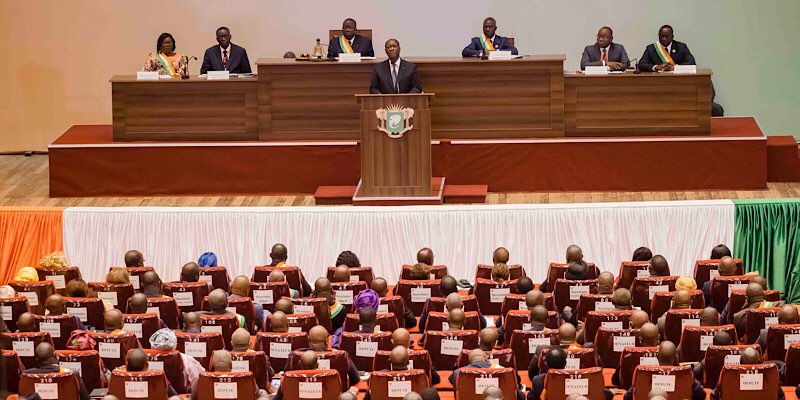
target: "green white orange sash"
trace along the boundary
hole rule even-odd
[[[162,66],[163,69],[171,75],[175,75],[176,73],[172,65],[172,64],[166,56],[162,53],[158,53],[157,57]]]
[[[660,42],[655,42],[654,45],[658,55],[662,61],[663,62],[668,62],[672,64],[675,64],[669,53],[666,48],[662,46]]]
[[[344,36],[340,36],[339,39],[340,47],[343,53],[347,53],[351,54],[355,53],[353,49],[350,44],[349,40],[347,40]]]
[[[237,318],[238,322],[240,328],[245,328],[246,330],[246,322],[244,316],[234,313],[234,316]]]
[[[343,304],[342,306],[338,301],[335,301],[333,305],[329,306],[330,308],[330,317],[333,318],[337,316],[344,308]]]
[[[492,43],[486,35],[482,34],[481,37],[481,44],[485,51],[494,51],[495,49]]]

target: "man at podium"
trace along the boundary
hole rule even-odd
[[[230,30],[226,27],[219,27],[216,32],[216,39],[219,45],[208,48],[205,52],[200,74],[205,74],[209,71],[223,71],[227,70],[231,73],[250,73],[252,72],[246,50],[242,47],[232,43]]]
[[[696,61],[686,44],[673,40],[674,36],[672,27],[668,25],[664,25],[659,30],[658,37],[658,41],[647,46],[643,54],[639,63],[639,69],[642,71],[670,71],[674,70],[674,65],[695,65]]]
[[[365,57],[374,57],[375,55],[371,40],[364,36],[356,34],[357,30],[356,22],[353,18],[349,18],[343,21],[342,28],[342,35],[333,37],[329,42],[327,58],[335,58],[341,53],[359,53]]]
[[[630,62],[627,54],[624,48],[621,44],[613,43],[613,32],[610,27],[604,26],[598,31],[595,44],[586,46],[583,52],[581,60],[581,70],[585,70],[586,66],[604,66],[611,70],[625,70]]]
[[[495,34],[497,28],[495,18],[489,17],[483,21],[483,34],[479,37],[473,37],[470,44],[462,50],[462,57],[478,57],[482,54],[488,54],[488,52],[497,50],[502,51],[511,51],[512,55],[517,55],[518,51],[514,46],[510,44],[507,38]]]
[[[422,86],[416,69],[416,65],[406,60],[400,59],[400,47],[399,42],[395,39],[389,39],[385,44],[385,51],[389,59],[380,63],[375,66],[370,86],[370,94],[422,93]]]

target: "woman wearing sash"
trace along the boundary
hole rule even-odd
[[[156,54],[150,53],[147,61],[144,66],[144,71],[159,71],[161,75],[169,75],[173,76],[178,75],[186,68],[186,64],[184,56],[175,52],[176,47],[175,40],[170,33],[162,33],[157,40]]]

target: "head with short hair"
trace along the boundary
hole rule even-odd
[[[412,392],[405,393],[407,394],[403,397],[403,400],[423,400],[423,397],[418,393],[412,391]]]
[[[312,350],[317,351],[324,351],[328,350],[328,342],[329,332],[325,328],[320,325],[316,325],[309,330],[308,336],[308,340],[309,346]]]
[[[342,283],[349,282],[351,274],[349,268],[345,265],[340,265],[335,267],[333,277],[333,282]]]
[[[106,330],[112,331],[118,329],[122,329],[124,325],[124,320],[123,315],[121,311],[117,309],[112,309],[105,312],[104,317],[104,323]]]
[[[604,26],[598,30],[596,40],[597,38],[597,45],[602,48],[606,48],[612,43],[613,39],[613,31],[609,26]]]
[[[693,301],[692,296],[690,292],[686,290],[678,290],[673,294],[672,303],[672,309],[691,309]]]
[[[745,289],[745,293],[747,300],[748,304],[758,303],[764,301],[764,290],[762,286],[758,284],[754,283],[749,283]]]
[[[342,34],[347,40],[351,40],[355,35],[357,31],[357,25],[356,21],[352,18],[348,18],[343,21],[342,26]]]
[[[723,330],[722,330],[715,333],[712,340],[714,345],[723,346],[731,345],[735,344],[733,339],[729,333]]]
[[[798,314],[798,310],[795,306],[786,304],[782,306],[778,313],[779,324],[796,324],[800,323],[800,317]]]
[[[296,54],[295,53],[291,51],[287,51],[283,56],[283,58],[293,59],[296,58]]]
[[[365,306],[367,307],[362,307],[358,313],[359,315],[359,321],[362,326],[368,329],[373,328],[376,324],[376,320],[377,314],[375,309],[370,306]]]
[[[395,346],[390,353],[390,362],[392,370],[404,370],[408,369],[409,354],[407,348],[403,346]]]
[[[285,279],[285,274],[279,269],[274,269],[269,273],[268,278],[268,282],[285,282],[286,278]]]
[[[106,278],[107,283],[117,284],[121,284],[130,283],[130,275],[126,268],[111,268],[111,270],[107,273]]]
[[[144,258],[141,252],[137,250],[130,250],[125,253],[124,257],[125,267],[140,267],[144,266]]]
[[[21,314],[18,318],[17,322],[17,326],[18,332],[32,332],[36,331],[36,322],[35,318],[33,314],[29,312],[26,312]]]
[[[419,250],[416,256],[417,262],[426,264],[430,266],[434,264],[434,255],[432,249],[426,247]]]
[[[597,278],[597,286],[598,294],[612,294],[614,290],[615,279],[614,275],[610,272],[604,270]]]
[[[350,251],[342,251],[337,258],[335,265],[339,266],[343,265],[350,268],[354,268],[361,267],[361,263],[356,254]]]
[[[666,258],[661,255],[655,255],[650,261],[650,266],[649,268],[650,276],[668,276],[669,272],[669,266]]]
[[[663,25],[659,30],[658,36],[660,44],[666,48],[671,44],[674,36],[673,30],[671,26],[667,25]]]
[[[280,299],[275,302],[275,311],[281,311],[288,315],[290,314],[294,314],[294,303],[286,297]]]
[[[280,333],[284,333],[288,332],[289,327],[289,323],[287,315],[282,311],[277,311],[271,315],[269,319],[270,323],[270,328],[272,332]]]
[[[490,386],[483,390],[482,396],[482,400],[503,400],[503,395],[502,390],[498,387],[494,386]]]
[[[725,256],[732,257],[732,252],[728,247],[723,244],[719,244],[713,248],[710,255],[710,259],[714,260],[718,260]]]
[[[55,316],[64,314],[66,311],[66,304],[64,299],[61,295],[57,294],[53,294],[47,298],[45,303],[45,307],[49,315]]]
[[[128,313],[133,314],[142,314],[147,313],[148,303],[147,297],[142,293],[135,293],[129,300],[128,309]]]
[[[638,247],[634,252],[632,256],[632,261],[636,262],[640,262],[649,261],[653,256],[652,252],[649,248],[645,247]]]
[[[385,279],[381,277],[376,277],[371,283],[369,287],[377,293],[379,297],[386,297],[388,294],[388,284]]]
[[[447,320],[449,328],[448,330],[452,331],[457,330],[463,330],[466,322],[466,316],[463,310],[459,308],[457,308],[449,311]]]
[[[676,290],[689,290],[689,291],[697,289],[697,284],[693,277],[686,276],[682,276],[677,279],[675,284]]]
[[[508,263],[510,256],[510,254],[508,250],[504,247],[498,247],[498,248],[494,250],[492,260],[493,264],[502,263]]]
[[[629,318],[629,327],[634,329],[638,329],[642,327],[646,323],[650,321],[649,315],[645,311],[639,310],[634,310],[631,314]]]
[[[556,369],[558,370],[566,368],[566,353],[563,348],[557,347],[551,347],[545,351],[544,356],[545,362],[549,370],[550,369]]]
[[[488,327],[481,330],[479,334],[479,343],[482,350],[492,350],[496,346],[498,338],[498,333],[496,329]]]
[[[492,268],[491,273],[491,279],[497,281],[501,281],[508,280],[510,276],[509,266],[505,263],[495,263]]]
[[[428,387],[423,389],[419,392],[419,396],[420,394],[422,400],[440,400],[440,397],[438,392],[436,388],[430,387]],[[418,400],[416,399],[403,399],[406,400]]]
[[[577,336],[577,331],[574,325],[570,323],[563,323],[559,328],[558,337],[559,343],[563,346],[572,344],[576,342]]]
[[[484,361],[486,358],[485,352],[483,350],[479,349],[472,349],[468,354],[468,359],[470,364],[476,363],[477,362]]]
[[[641,341],[641,346],[645,347],[652,346],[656,346],[659,344],[660,334],[658,327],[654,324],[648,322],[642,325],[639,332],[639,336]]]
[[[357,396],[351,392],[350,391],[346,391],[342,393],[341,393],[338,398],[337,400],[357,400]]]
[[[159,276],[153,271],[147,271],[140,276],[140,287],[141,291],[147,295],[160,295],[162,292],[162,282]]]
[[[464,305],[463,306],[463,301],[461,297],[458,293],[451,293],[446,297],[445,304],[445,310],[450,311],[456,309],[463,309]]]
[[[213,353],[212,360],[212,364],[214,372],[232,372],[232,358],[230,354],[227,350],[218,350]]]
[[[198,264],[194,262],[190,262],[183,265],[181,270],[180,279],[181,282],[199,282],[199,274],[200,272]]]
[[[665,400],[668,396],[668,394],[665,389],[658,387],[660,388],[654,388],[649,392],[648,393],[648,400],[652,400],[657,397],[663,397]]]
[[[285,245],[280,243],[276,243],[278,244],[273,245],[270,252],[271,264],[273,266],[281,262],[285,262],[288,258],[288,251]]]
[[[565,278],[569,280],[583,280],[587,279],[588,270],[588,266],[585,262],[581,261],[577,261],[571,263],[567,268],[565,274]]]
[[[216,30],[216,39],[218,43],[223,49],[227,49],[230,44],[231,36],[230,30],[226,27],[222,26]]]
[[[209,309],[210,313],[225,313],[229,303],[228,300],[227,294],[224,290],[220,289],[215,289],[208,295]]]
[[[130,372],[145,371],[148,369],[148,357],[145,353],[141,348],[135,348],[128,353],[126,357],[126,370]]]
[[[35,362],[38,367],[44,364],[52,364],[57,362],[55,355],[55,350],[52,344],[48,342],[42,342],[36,346],[34,352]]]
[[[334,299],[334,295],[330,280],[324,277],[321,277],[316,280],[314,284],[315,289],[314,292],[314,297],[321,298],[327,298],[330,304]]]
[[[578,246],[573,244],[567,247],[565,256],[567,264],[583,261],[583,256],[582,249]]]
[[[706,307],[701,311],[700,316],[700,326],[719,326],[719,312],[715,308],[711,307]]]
[[[302,352],[300,358],[300,363],[301,369],[306,370],[311,370],[318,369],[319,365],[318,364],[318,355],[314,351],[310,350],[305,350],[307,351]]]
[[[527,293],[534,289],[534,285],[533,280],[529,277],[525,276],[517,279],[517,284],[516,282],[517,289],[517,293]]]
[[[766,278],[761,275],[758,275],[750,277],[750,283],[756,283],[760,285],[761,285],[764,290],[768,290]]]
[[[483,24],[483,32],[486,37],[490,39],[494,36],[497,28],[496,21],[493,17],[488,17],[484,19]]]
[[[612,303],[616,309],[621,310],[626,310],[630,309],[631,305],[631,294],[629,290],[624,288],[620,288],[615,290],[612,296]]]
[[[449,275],[445,275],[440,281],[440,287],[442,295],[446,297],[450,294],[458,291],[457,282],[455,278]]]
[[[547,324],[549,317],[549,313],[547,309],[542,305],[537,305],[530,309],[530,314],[529,319],[530,323],[539,326],[544,326]]]
[[[430,279],[430,267],[423,263],[418,263],[413,265],[410,269],[410,275],[412,280],[426,280]]]
[[[670,366],[675,365],[676,358],[677,352],[677,347],[673,342],[669,341],[664,341],[659,344],[657,357],[659,362],[659,365],[664,366]]]
[[[761,364],[761,358],[758,351],[754,348],[748,347],[742,350],[740,360],[740,364],[744,365],[748,365]]]
[[[90,297],[90,289],[87,283],[82,279],[74,279],[66,284],[65,289],[65,295],[68,297],[80,297],[84,298],[86,297]]]
[[[243,297],[249,297],[250,280],[247,276],[243,275],[238,275],[240,276],[235,277],[231,285],[231,290],[232,294],[237,295]]]
[[[176,42],[173,36],[169,33],[164,32],[159,36],[157,40],[156,53],[164,53],[169,55],[176,50]]]
[[[242,328],[237,328],[231,336],[231,340],[232,350],[235,352],[246,352],[250,347],[250,334],[246,329]]]
[[[189,312],[184,315],[184,331],[194,330],[200,333],[202,324],[200,318],[199,314],[195,312]]]
[[[409,347],[411,338],[410,334],[408,330],[404,328],[397,328],[392,334],[392,347],[400,346]]]
[[[543,293],[538,289],[534,289],[529,291],[525,295],[525,302],[528,309],[532,309],[534,307],[538,305],[544,305],[546,299]]]
[[[734,276],[736,273],[736,263],[733,258],[728,256],[724,256],[719,260],[719,264],[718,271],[720,276]]]
[[[199,258],[197,264],[201,267],[217,267],[218,263],[217,257],[215,253],[211,252],[204,252]]]

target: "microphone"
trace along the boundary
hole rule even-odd
[[[634,65],[634,69],[633,73],[635,74],[639,74],[642,72],[639,70],[638,61],[639,61],[638,58],[633,58],[635,59],[629,60],[628,66],[630,66],[630,63],[635,62]]]

